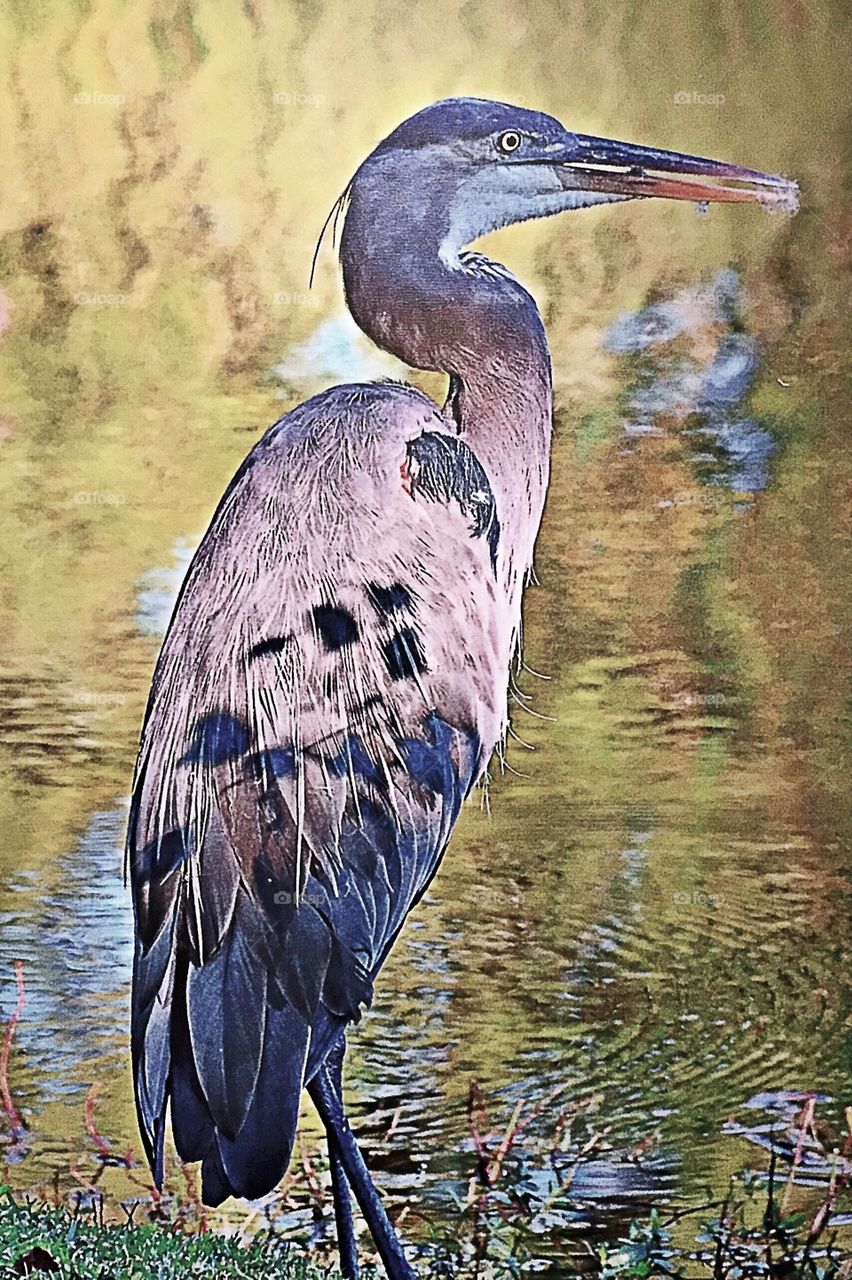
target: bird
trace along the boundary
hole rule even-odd
[[[352,1199],[354,1195],[390,1280],[411,1280],[415,1272],[372,1183],[343,1106],[342,1069],[347,1029],[369,1005],[382,963],[437,871],[462,806],[506,738],[509,673],[520,652],[522,600],[548,489],[553,401],[550,353],[535,298],[508,269],[470,247],[484,234],[507,225],[598,205],[650,198],[794,206],[796,186],[785,178],[708,159],[574,132],[548,114],[496,101],[450,97],[416,112],[376,145],[335,203],[345,302],[365,335],[409,366],[448,376],[442,405],[412,385],[390,380],[334,386],[290,410],[257,441],[228,485],[185,575],[154,673],[132,788],[127,845],[135,934],[130,1035],[137,1115],[154,1181],[162,1187],[167,1122],[181,1162],[201,1162],[202,1200],[213,1207],[229,1196],[255,1199],[273,1190],[290,1162],[303,1091],[308,1091],[327,1133],[338,1246],[343,1276],[355,1280],[359,1268]]]

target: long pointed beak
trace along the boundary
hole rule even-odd
[[[559,155],[553,157],[564,187],[634,197],[657,197],[698,202],[757,202],[775,211],[795,213],[798,208],[798,185],[784,177],[706,158],[598,137],[577,134]]]

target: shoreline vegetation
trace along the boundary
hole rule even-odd
[[[817,1112],[817,1094],[764,1095],[787,1103],[781,1121],[747,1128],[729,1120],[726,1130],[754,1140],[767,1154],[766,1169],[743,1169],[731,1179],[725,1194],[694,1205],[643,1205],[640,1214],[621,1213],[607,1239],[588,1237],[575,1182],[578,1172],[612,1149],[601,1095],[566,1102],[562,1085],[536,1105],[521,1096],[505,1123],[494,1121],[479,1083],[469,1081],[465,1150],[470,1168],[466,1194],[456,1196],[457,1215],[439,1226],[411,1205],[388,1204],[396,1226],[409,1233],[423,1279],[516,1280],[533,1273],[549,1276],[597,1276],[604,1280],[639,1280],[652,1276],[730,1280],[764,1276],[771,1280],[852,1280],[852,1105],[844,1109],[842,1126],[836,1128]],[[52,1274],[63,1280],[123,1280],[195,1276],[325,1280],[336,1278],[330,1172],[323,1154],[300,1137],[291,1169],[273,1196],[250,1208],[239,1229],[226,1233],[211,1224],[192,1171],[183,1164],[167,1170],[166,1191],[159,1192],[131,1148],[122,1151],[99,1130],[96,1114],[99,1085],[90,1086],[82,1111],[92,1173],[79,1158],[68,1169],[77,1186],[69,1195],[57,1169],[51,1186],[23,1194],[0,1181],[0,1278]],[[0,1139],[8,1168],[26,1159],[31,1139],[9,1078],[14,1036],[27,1004],[23,963],[15,962],[17,1001],[0,1037]],[[99,1184],[110,1167],[124,1169],[141,1194],[122,1199],[109,1196]],[[626,1154],[637,1167],[653,1154],[661,1136],[654,1131]],[[306,1207],[314,1230],[305,1229]]]
[[[745,1170],[734,1178],[723,1199],[673,1211],[654,1208],[610,1243],[573,1250],[563,1259],[535,1220],[558,1211],[563,1191],[557,1191],[532,1213],[511,1178],[489,1185],[481,1167],[472,1180],[468,1203],[460,1208],[457,1238],[420,1239],[414,1247],[414,1265],[425,1279],[494,1280],[537,1273],[547,1276],[598,1276],[605,1280],[638,1280],[652,1276],[722,1280],[764,1276],[771,1280],[850,1280],[852,1273],[851,1213],[837,1213],[839,1197],[850,1189],[848,1175],[835,1175],[812,1212],[790,1211],[786,1205],[793,1180],[773,1154],[767,1171]],[[224,1234],[210,1229],[198,1199],[152,1197],[143,1215],[141,1202],[110,1204],[101,1193],[76,1192],[73,1204],[51,1204],[42,1198],[16,1193],[0,1183],[0,1280],[23,1275],[54,1274],[62,1280],[141,1280],[192,1277],[244,1277],[249,1280],[337,1280],[332,1239],[314,1237],[312,1250],[265,1227],[252,1236]],[[327,1200],[323,1169],[311,1164],[317,1195]],[[331,1205],[314,1213],[315,1221],[331,1225]],[[369,1260],[363,1269],[366,1280],[375,1272]]]
[[[622,1211],[606,1240],[583,1232],[582,1200],[571,1198],[576,1174],[611,1148],[600,1096],[560,1103],[561,1088],[535,1106],[520,1098],[504,1126],[492,1120],[484,1093],[472,1079],[467,1104],[469,1176],[466,1195],[457,1197],[457,1215],[439,1226],[409,1204],[389,1206],[398,1226],[410,1234],[415,1265],[424,1279],[509,1280],[536,1273],[546,1276],[598,1276],[605,1280],[639,1280],[651,1276],[724,1280],[764,1276],[771,1280],[852,1280],[852,1106],[845,1109],[845,1133],[818,1115],[815,1095],[796,1095],[799,1106],[784,1128],[754,1127],[768,1153],[766,1169],[744,1169],[732,1178],[725,1194],[694,1205],[644,1205],[634,1216]],[[300,1140],[291,1170],[268,1204],[250,1207],[240,1229],[226,1233],[210,1222],[191,1169],[179,1165],[171,1171],[165,1193],[156,1191],[131,1149],[121,1152],[99,1130],[95,1113],[99,1088],[93,1085],[84,1102],[83,1117],[94,1173],[77,1160],[69,1170],[80,1186],[69,1194],[61,1188],[59,1169],[51,1187],[25,1194],[0,1183],[0,1278],[52,1274],[63,1280],[114,1280],[205,1276],[289,1280],[336,1280],[329,1170],[323,1155]],[[25,998],[22,972],[18,970],[19,999],[0,1044],[0,1135],[8,1165],[26,1157],[28,1132],[9,1082],[9,1052]],[[98,1185],[109,1167],[125,1169],[141,1195],[121,1200],[111,1196]],[[632,1149],[637,1168],[660,1140],[656,1132]],[[368,1253],[365,1279],[374,1272]]]

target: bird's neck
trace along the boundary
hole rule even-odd
[[[443,412],[449,428],[460,432],[484,466],[494,491],[501,528],[499,573],[517,628],[523,580],[529,568],[547,489],[551,437],[552,399],[550,359],[542,323],[533,298],[507,271],[477,254],[446,257],[428,237],[411,239],[410,229],[399,228],[397,245],[392,232],[375,235],[375,225],[347,238],[352,225],[348,217],[341,249],[347,302],[356,322],[376,343],[413,367],[446,372],[451,384]]]

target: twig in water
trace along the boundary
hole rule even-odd
[[[12,1142],[18,1143],[27,1130],[15,1105],[10,1088],[8,1072],[11,1048],[17,1026],[26,1002],[23,962],[18,958],[14,963],[16,977],[17,995],[16,1005],[6,1026],[0,1053],[0,1102],[7,1120]]]
[[[100,1093],[100,1087],[99,1083],[93,1083],[90,1088],[84,1106],[84,1119],[86,1131],[96,1150],[98,1157],[104,1165],[108,1165],[129,1168],[135,1163],[131,1147],[122,1155],[115,1155],[108,1140],[100,1132],[95,1121],[95,1104]]]
[[[387,1142],[395,1135],[401,1116],[403,1108],[401,1103],[395,1110],[392,1117],[391,1122],[384,1136],[384,1140]]]
[[[808,1131],[813,1132],[815,1105],[815,1098],[811,1097],[808,1101],[797,1119],[798,1136],[789,1174],[781,1200],[779,1213],[782,1219],[785,1215],[794,1184],[796,1170],[800,1164]]]
[[[837,1196],[837,1168],[835,1159],[832,1168],[829,1185],[825,1198],[816,1211],[809,1227],[808,1234],[800,1263],[800,1275],[804,1276],[806,1267],[810,1259],[811,1251],[828,1224],[831,1213],[835,1205]]]
[[[316,1208],[320,1216],[324,1216],[326,1197],[320,1179],[317,1174],[301,1136],[297,1139],[300,1159],[308,1187],[315,1201]]]
[[[194,1175],[186,1163],[181,1163],[181,1171],[186,1189],[186,1195],[190,1206],[194,1211],[198,1221],[200,1233],[205,1234],[208,1230],[208,1222],[206,1209],[200,1199]]]
[[[724,1252],[727,1248],[731,1238],[732,1228],[728,1218],[730,1201],[733,1188],[733,1181],[732,1179],[720,1208],[719,1219],[719,1235],[717,1236],[714,1256],[713,1275],[714,1280],[724,1280],[725,1273],[723,1268]],[[723,1236],[724,1231],[728,1234]]]
[[[766,1249],[765,1253],[767,1266],[771,1275],[773,1270],[772,1247],[772,1233],[776,1224],[775,1194],[776,1151],[774,1141],[770,1152],[769,1175],[766,1207],[763,1220],[766,1239]]]

